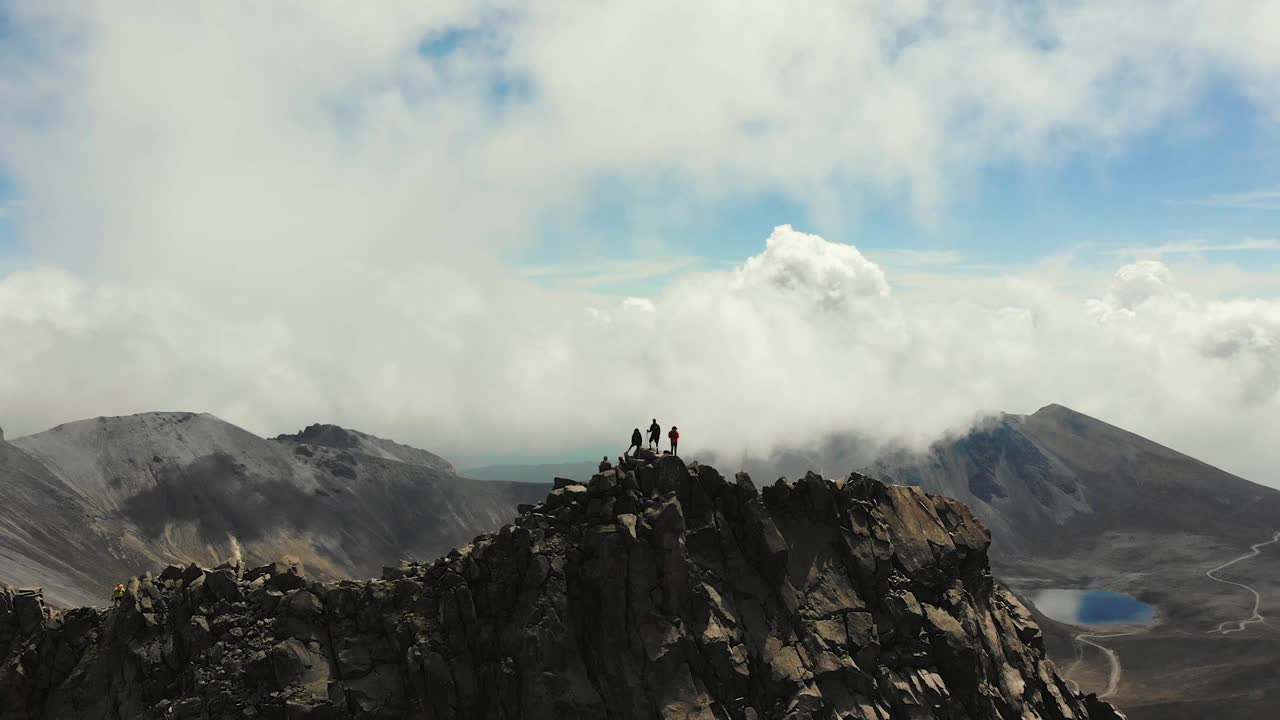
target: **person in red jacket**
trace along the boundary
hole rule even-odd
[[[674,456],[678,456],[677,448],[678,444],[679,436],[678,428],[673,425],[668,434],[671,446],[671,454]]]

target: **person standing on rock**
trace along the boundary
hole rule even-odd
[[[598,467],[598,472],[604,472],[613,468],[606,454],[606,456],[602,456],[602,460]]]
[[[117,584],[113,591],[113,605],[119,605],[123,599],[125,594],[125,586],[122,584]]]
[[[672,456],[678,456],[677,448],[679,437],[678,428],[673,425],[668,435],[670,442]]]
[[[654,418],[649,428],[649,437],[650,449],[654,450],[658,450],[660,441],[661,431],[660,427]]]
[[[640,450],[643,442],[643,438],[641,432],[638,427],[633,430],[631,438],[631,443],[623,455],[630,454],[632,447],[637,452]]]

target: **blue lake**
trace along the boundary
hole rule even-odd
[[[1038,610],[1050,618],[1064,623],[1093,625],[1104,624],[1147,624],[1154,618],[1155,607],[1123,594],[1097,590],[1047,589],[1038,591],[1031,595],[1031,600]]]

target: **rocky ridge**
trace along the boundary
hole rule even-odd
[[[158,718],[673,718],[707,720],[949,718],[1123,718],[1104,701],[1073,693],[1044,657],[1041,633],[1024,607],[990,576],[986,555],[991,537],[963,505],[910,487],[886,485],[858,474],[833,482],[813,474],[758,489],[744,473],[729,482],[712,468],[644,453],[625,467],[598,473],[586,485],[560,479],[542,504],[521,506],[516,522],[430,563],[403,562],[370,582],[315,583],[286,565],[171,568],[131,580],[116,608],[50,611],[35,591],[0,591],[0,717],[4,720]]]

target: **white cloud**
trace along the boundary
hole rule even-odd
[[[623,259],[601,258],[557,265],[540,265],[521,269],[520,273],[526,277],[547,279],[562,285],[584,288],[602,287],[663,278],[691,270],[704,262],[701,257],[677,256],[664,256],[660,259],[632,258]]]
[[[1166,255],[1207,253],[1280,250],[1280,239],[1247,238],[1238,242],[1220,243],[1212,243],[1200,241],[1169,243],[1158,245],[1115,249],[1104,251],[1105,255],[1120,256],[1159,257]]]
[[[1280,210],[1280,189],[1263,189],[1238,193],[1214,194],[1200,200],[1193,201],[1189,204],[1242,209],[1271,210]]]
[[[790,225],[776,227],[766,242],[766,250],[760,255],[749,258],[737,274],[733,288],[736,292],[801,296],[802,302],[826,309],[840,309],[863,298],[887,298],[891,291],[881,268],[868,260],[855,247],[829,242],[818,236],[795,231]]]
[[[949,250],[920,250],[885,248],[871,248],[865,251],[875,260],[883,265],[908,268],[925,267],[957,266],[964,262],[965,256],[957,251]]]
[[[991,410],[1026,412],[1051,402],[1065,403],[1265,483],[1280,484],[1266,473],[1280,461],[1269,427],[1280,408],[1280,300],[1213,301],[1181,289],[1177,271],[1152,261],[1122,267],[1106,290],[1091,300],[1034,277],[978,278],[940,290],[890,294],[881,272],[853,248],[782,227],[765,249],[733,270],[690,274],[651,298],[606,299],[547,292],[513,279],[495,294],[471,276],[445,272],[407,282],[390,274],[360,284],[382,289],[361,298],[316,296],[295,316],[242,314],[217,304],[188,302],[183,296],[90,286],[56,270],[23,271],[0,281],[0,390],[11,433],[33,430],[75,417],[177,407],[211,411],[266,435],[317,420],[342,422],[465,456],[501,449],[515,452],[608,441],[646,415],[681,425],[694,445],[734,452],[800,444],[838,429],[919,444]]]
[[[344,423],[455,455],[583,444],[625,435],[639,417],[673,418],[690,446],[769,448],[840,428],[927,439],[988,409],[1026,411],[1053,401],[1072,405],[1233,469],[1257,475],[1280,460],[1265,432],[1274,416],[1276,310],[1272,300],[1217,301],[1155,268],[1130,271],[1093,303],[1036,273],[1001,278],[960,276],[893,292],[883,268],[853,248],[780,227],[761,252],[731,269],[688,273],[645,302],[591,296],[590,285],[544,289],[508,265],[546,235],[571,237],[609,184],[627,201],[623,223],[652,229],[755,192],[777,193],[827,219],[875,202],[906,201],[932,219],[990,163],[1050,164],[1069,151],[1118,145],[1193,102],[1211,79],[1229,83],[1265,109],[1280,111],[1280,61],[1266,28],[1280,24],[1276,2],[1189,1],[997,3],[979,10],[948,3],[744,3],[727,16],[707,5],[669,2],[618,4],[472,2],[56,3],[17,0],[6,5],[9,33],[23,41],[0,48],[0,167],[23,199],[21,244],[42,267],[0,277],[0,420],[12,435],[80,417],[168,408],[211,411],[266,435],[321,420]],[[416,51],[425,36],[461,26],[457,52],[425,58]],[[530,88],[503,99],[500,85]]]

